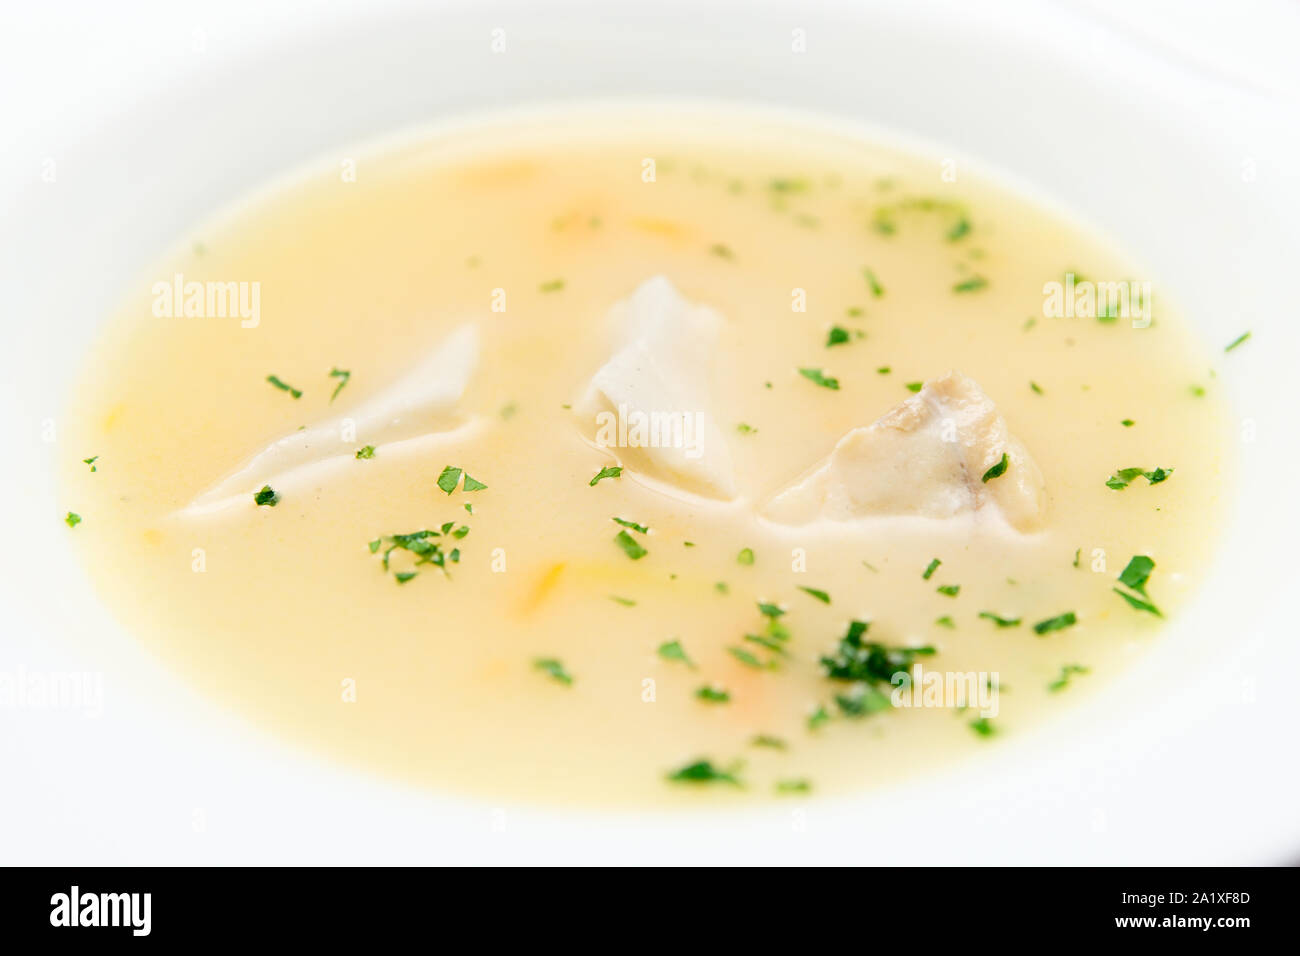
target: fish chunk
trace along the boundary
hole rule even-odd
[[[244,500],[265,483],[280,490],[281,486],[313,475],[324,465],[352,459],[359,445],[392,443],[441,435],[459,435],[469,426],[456,418],[455,409],[479,363],[480,337],[477,327],[468,323],[458,327],[418,365],[387,388],[346,412],[279,438],[179,512],[184,516],[208,513]]]
[[[584,431],[598,447],[609,450],[628,471],[678,491],[715,499],[732,499],[736,492],[730,451],[711,413],[707,382],[723,319],[715,310],[687,301],[667,278],[660,276],[646,280],[625,300],[610,308],[609,321],[615,332],[616,347],[610,359],[594,375],[574,410]]]
[[[964,514],[996,511],[1010,526],[1024,533],[1040,528],[1046,515],[1046,493],[1041,472],[1022,444],[1012,436],[995,405],[973,380],[952,370],[890,410],[869,426],[854,429],[842,437],[826,460],[801,479],[775,496],[764,509],[764,516],[783,524],[805,524],[820,518],[842,522],[873,516],[908,515],[944,519]],[[984,477],[1006,454],[1006,471],[985,481]]]

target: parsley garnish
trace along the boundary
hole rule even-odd
[[[863,268],[863,274],[873,298],[879,298],[883,296],[885,291],[882,285],[881,285],[872,269],[868,268]]]
[[[811,792],[812,786],[808,780],[804,779],[780,780],[775,785],[775,789],[777,793],[783,794],[806,793]]]
[[[1040,621],[1033,625],[1034,632],[1040,636],[1052,632],[1065,629],[1077,623],[1077,617],[1073,611]]]
[[[837,378],[827,376],[822,369],[812,368],[801,368],[798,370],[800,375],[817,385],[832,390],[838,390],[840,386]]]
[[[730,693],[724,689],[706,685],[698,688],[695,692],[695,697],[702,701],[710,703],[726,703],[730,702]]]
[[[1137,467],[1120,469],[1105,482],[1106,486],[1115,490],[1121,490],[1125,488],[1139,476],[1146,478],[1149,484],[1153,485],[1165,481],[1172,473],[1174,469],[1157,468],[1152,471],[1146,471]]]
[[[739,770],[739,765],[724,770],[717,767],[710,761],[706,759],[698,759],[668,774],[667,779],[673,782],[681,782],[701,784],[706,783],[725,783],[735,786],[743,785],[736,775]]]
[[[350,370],[345,370],[334,367],[329,372],[329,377],[340,379],[333,391],[330,398],[331,403],[349,381],[351,373]]]
[[[1060,674],[1057,678],[1047,685],[1048,690],[1054,693],[1064,689],[1068,686],[1072,675],[1084,675],[1090,673],[1089,668],[1074,664],[1067,664],[1062,666]]]
[[[742,565],[748,566],[755,564],[755,552],[750,548],[744,548],[737,554],[737,562]]]
[[[824,604],[831,604],[831,599],[828,593],[822,590],[802,586],[798,588]]]
[[[643,534],[648,533],[649,530],[648,526],[644,525],[625,519],[614,517],[611,520],[622,526],[636,531]]]
[[[1225,353],[1229,352],[1241,345],[1250,339],[1252,333],[1248,331],[1239,336],[1230,343],[1224,349]]]
[[[976,734],[983,737],[990,737],[995,734],[996,729],[989,719],[985,717],[980,717],[969,721],[969,725]]]
[[[938,593],[952,597],[958,596],[960,589],[960,585],[941,585],[936,588]]]
[[[1009,462],[1008,454],[1004,451],[999,461],[988,469],[982,476],[982,482],[985,483],[992,479],[1002,476],[1007,470]]]
[[[850,336],[849,331],[840,326],[836,325],[829,330],[826,343],[826,347],[831,347],[837,345],[846,343],[850,341]]]
[[[95,463],[98,459],[98,455],[81,460],[89,466],[90,472],[95,473],[97,470]]]
[[[608,478],[616,478],[620,476],[623,470],[622,466],[610,466],[601,468],[599,472],[590,480],[589,486],[594,486],[603,479]]]
[[[880,643],[862,641],[868,630],[869,622],[851,621],[845,636],[839,640],[835,654],[821,656],[820,661],[829,679],[890,684],[895,673],[908,671],[915,658],[935,654],[933,646],[907,647],[889,647]]]
[[[638,560],[648,554],[647,550],[638,543],[626,530],[621,530],[613,540],[631,560]]]
[[[487,485],[471,477],[468,473],[457,467],[449,465],[444,467],[438,478],[436,483],[439,488],[449,495],[453,493],[461,482],[462,475],[464,476],[463,491],[468,492],[486,489]]]
[[[560,291],[565,288],[565,279],[554,279],[539,284],[539,291],[543,293],[548,293]]]
[[[751,739],[751,745],[761,747],[783,750],[787,749],[787,744],[783,739],[773,736],[765,734],[759,734]]]
[[[273,374],[268,376],[266,380],[275,387],[280,390],[289,392],[294,399],[299,399],[303,393],[302,391],[289,385]]]
[[[255,505],[276,507],[280,500],[279,494],[272,489],[269,485],[264,485],[254,496]]]
[[[933,558],[927,566],[922,576],[924,580],[929,580],[935,571],[942,564],[941,560],[937,558]]]
[[[1018,627],[1022,622],[1022,618],[1005,618],[991,612],[983,611],[978,614],[979,618],[987,619],[995,623],[998,628]]]
[[[978,275],[974,275],[952,286],[952,291],[958,293],[962,293],[978,291],[984,288],[988,285],[988,280]]]
[[[679,640],[672,640],[661,644],[657,650],[658,656],[666,660],[683,662],[690,668],[695,669],[696,665],[688,656]]]
[[[74,512],[68,511],[65,517],[65,522],[69,528],[73,528],[80,523],[81,523],[82,519],[80,515]]]
[[[356,451],[355,456],[356,459],[372,459],[375,455],[375,446],[371,445],[366,445]]]
[[[556,681],[567,686],[572,685],[574,679],[565,669],[561,661],[551,658],[538,658],[533,661],[534,668],[544,672]]]

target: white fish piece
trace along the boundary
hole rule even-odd
[[[1041,471],[1023,445],[1012,435],[994,403],[973,380],[951,370],[865,427],[855,428],[842,437],[828,457],[805,476],[774,496],[763,511],[764,516],[781,524],[806,524],[820,518],[843,523],[873,516],[917,516],[939,519],[995,511],[1013,528],[1024,533],[1039,529],[1045,519],[1047,496]],[[983,477],[1006,454],[1006,471],[984,482]]]
[[[458,421],[455,409],[478,366],[481,347],[478,327],[468,322],[456,328],[432,353],[390,386],[349,411],[281,437],[181,510],[180,515],[191,516],[219,511],[237,502],[244,502],[263,485],[269,484],[278,490],[317,476],[321,470],[355,457],[355,450],[366,443],[394,448],[428,443],[420,440],[439,436],[462,437],[475,423]],[[355,441],[344,441],[344,436],[355,435]]]
[[[593,376],[583,397],[574,406],[585,433],[596,445],[610,451],[633,474],[663,485],[670,491],[683,491],[708,498],[729,500],[737,495],[730,451],[712,413],[707,383],[724,318],[712,308],[687,301],[667,278],[658,275],[642,282],[629,298],[612,306],[608,318],[615,331],[616,347],[610,359]]]

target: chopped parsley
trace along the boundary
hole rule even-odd
[[[623,606],[630,607],[636,606],[636,601],[632,599],[616,595],[609,595],[611,600]]]
[[[1144,555],[1135,555],[1130,560],[1118,578],[1121,584],[1142,595],[1146,595],[1145,586],[1155,565],[1152,559]]]
[[[92,473],[96,472],[97,468],[95,463],[98,459],[98,455],[87,458],[81,460],[88,465]]]
[[[396,572],[394,576],[398,584],[403,584],[417,576],[418,572]]]
[[[737,554],[737,562],[742,565],[749,566],[755,564],[755,553],[751,548],[745,547]]]
[[[283,391],[289,392],[294,399],[298,399],[303,395],[302,391],[287,384],[277,376],[273,374],[268,376],[266,380],[276,388]]]
[[[675,639],[661,644],[657,650],[658,656],[665,660],[682,662],[692,669],[696,668],[695,664],[687,655],[680,641]]]
[[[460,553],[459,548],[443,549],[447,538],[462,539],[470,532],[468,526],[456,527],[454,522],[446,522],[437,530],[425,529],[403,534],[383,536],[367,543],[371,554],[377,553],[386,539],[389,543],[382,555],[382,566],[385,572],[390,571],[390,560],[393,552],[401,550],[413,555],[415,565],[431,564],[447,573],[447,563],[459,563]],[[410,578],[400,579],[400,573],[395,571],[400,583]]]
[[[1068,686],[1073,675],[1085,675],[1091,672],[1089,668],[1075,664],[1067,664],[1062,666],[1059,676],[1047,685],[1047,689],[1051,692],[1055,693],[1064,689]]]
[[[1111,589],[1127,602],[1130,606],[1136,610],[1145,611],[1159,617],[1163,616],[1157,607],[1149,601],[1129,593],[1118,588]]]
[[[1133,419],[1125,419],[1121,420],[1121,425],[1126,428],[1131,427],[1136,423]]]
[[[752,746],[783,750],[787,749],[787,744],[785,740],[771,735],[763,734],[759,734],[752,738],[750,742]]]
[[[775,791],[780,794],[788,794],[807,793],[811,792],[812,786],[809,780],[803,779],[793,779],[777,781],[775,785]]]
[[[857,684],[849,693],[835,695],[835,702],[843,716],[856,719],[886,710],[891,706],[889,697],[873,687],[863,684]]]
[[[758,607],[761,614],[771,619],[778,618],[786,613],[784,609],[775,604],[764,602],[759,602]]]
[[[648,526],[644,525],[625,519],[614,517],[611,520],[620,525],[643,534],[648,533],[649,529]]]
[[[589,486],[594,486],[603,479],[608,478],[617,478],[622,474],[623,468],[620,466],[609,466],[601,468],[599,472],[589,481]]]
[[[539,291],[543,293],[549,293],[561,291],[565,288],[565,279],[558,278],[544,282],[539,285]]]
[[[971,230],[971,225],[968,219],[962,214],[948,231],[946,235],[947,240],[951,242],[955,242],[966,236]]]
[[[1042,395],[1044,394],[1044,390],[1035,382],[1031,380],[1029,383],[1030,388],[1035,394]]]
[[[717,767],[708,759],[698,759],[668,774],[667,779],[673,782],[681,782],[697,784],[712,783],[724,783],[735,786],[744,786],[737,775],[739,766],[723,769]]]
[[[824,370],[816,368],[801,368],[798,370],[800,375],[817,385],[832,390],[838,390],[840,386],[838,379],[826,375]]]
[[[923,382],[918,381],[914,382],[904,383],[907,390],[913,393],[918,393],[923,387]]]
[[[710,703],[728,703],[731,699],[729,692],[724,689],[708,685],[703,685],[696,690],[694,696],[699,700]]]
[[[1040,621],[1033,625],[1034,632],[1039,636],[1071,627],[1077,623],[1077,617],[1073,611]]]
[[[850,334],[848,330],[840,326],[836,325],[829,330],[826,345],[829,347],[850,342]]]
[[[567,686],[572,685],[574,679],[566,670],[561,661],[553,658],[538,658],[533,661],[534,669],[542,671],[556,681]]]
[[[1107,487],[1116,490],[1122,490],[1139,477],[1145,477],[1149,484],[1153,485],[1163,482],[1173,473],[1174,469],[1157,468],[1151,471],[1146,471],[1140,467],[1118,469],[1105,483]]]
[[[1230,343],[1224,349],[1225,353],[1230,352],[1250,339],[1252,333],[1248,331],[1239,336]]]
[[[936,588],[937,592],[946,596],[955,597],[960,593],[960,585],[941,585]]]
[[[984,289],[988,284],[988,280],[979,275],[973,275],[968,278],[960,282],[953,285],[952,292],[959,293],[974,292]]]
[[[746,423],[737,423],[736,429],[738,433],[747,435],[757,433],[758,429]]]
[[[969,725],[976,734],[982,737],[991,737],[996,733],[996,729],[988,717],[980,717],[969,721]]]
[[[366,445],[356,451],[355,456],[356,459],[370,459],[375,457],[375,446],[371,445]]]
[[[254,501],[257,506],[276,506],[280,500],[280,495],[268,485],[264,485],[259,491],[254,494]]]
[[[733,657],[741,663],[749,667],[757,669],[762,669],[771,665],[766,665],[756,656],[745,648],[737,646],[729,646],[726,649]]]
[[[329,371],[329,376],[340,380],[334,389],[330,397],[330,403],[334,400],[342,389],[349,383],[351,373],[350,370],[345,370],[334,367]]]
[[[625,530],[621,530],[613,539],[616,544],[631,560],[638,560],[646,555],[649,552]]]
[[[710,247],[710,252],[717,257],[728,260],[734,260],[734,253],[726,244],[716,243]]]
[[[927,566],[922,575],[923,580],[929,580],[935,571],[942,564],[941,560],[937,558],[933,558]]]
[[[820,660],[827,677],[834,680],[890,684],[895,673],[908,671],[916,657],[931,656],[936,652],[933,646],[908,647],[889,647],[880,643],[863,641],[870,623],[856,620],[851,622],[845,635],[840,640],[834,654],[821,656]]]
[[[951,629],[955,629],[955,623],[951,616],[945,615],[936,619],[935,625],[945,627]]]
[[[449,495],[453,493],[461,482],[462,474],[464,478],[463,491],[468,492],[486,489],[487,485],[471,477],[468,473],[457,467],[449,465],[444,467],[436,482],[439,488]]]
[[[871,294],[875,298],[883,297],[885,290],[878,280],[873,270],[869,268],[863,268],[863,276],[866,281]]]
[[[65,518],[65,522],[69,528],[73,528],[79,524],[82,520],[81,516],[75,512],[67,511]]]
[[[810,731],[815,731],[825,724],[830,721],[830,716],[824,705],[818,705],[809,715],[807,719],[807,726]]]
[[[802,586],[798,589],[803,591],[824,604],[831,604],[831,599],[829,595],[826,591]]]
[[[1009,462],[1008,454],[1004,451],[999,461],[988,469],[982,476],[982,482],[986,483],[992,479],[1002,476],[1007,470]]]
[[[987,619],[993,622],[999,629],[1019,626],[1022,622],[1022,618],[1006,618],[991,612],[983,611],[978,614],[978,618]]]

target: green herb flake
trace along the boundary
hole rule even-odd
[[[815,731],[830,721],[830,715],[822,704],[820,705],[809,714],[807,721],[807,726],[810,731]]]
[[[975,733],[980,736],[986,738],[994,736],[996,729],[988,717],[980,717],[969,721],[968,724]]]
[[[81,516],[75,512],[67,511],[65,518],[65,522],[69,528],[74,528],[83,520]]]
[[[878,280],[873,270],[869,268],[863,268],[863,275],[873,298],[881,298],[885,293],[884,288]]]
[[[931,560],[922,574],[923,580],[929,580],[935,571],[942,564],[941,560],[936,557]]]
[[[848,343],[850,340],[850,334],[848,330],[840,326],[836,325],[829,330],[826,345],[828,347]]]
[[[644,534],[649,532],[649,527],[623,518],[613,517],[611,520],[624,527],[638,532]]]
[[[798,370],[800,375],[817,385],[832,390],[839,390],[840,385],[838,379],[827,376],[822,369],[814,368],[801,368]]]
[[[264,485],[259,491],[254,494],[254,501],[257,506],[267,506],[274,507],[280,502],[280,496],[268,485]]]
[[[960,585],[941,585],[936,588],[938,593],[955,598],[960,592]]]
[[[1142,595],[1146,595],[1145,586],[1155,565],[1154,561],[1150,557],[1143,555],[1135,555],[1130,560],[1118,578],[1121,584]]]
[[[758,433],[758,429],[746,423],[737,423],[736,429],[738,433],[746,435],[754,434]]]
[[[565,288],[565,279],[558,278],[544,282],[539,285],[539,291],[543,293],[551,293],[561,291]]]
[[[632,599],[616,595],[610,595],[610,600],[623,606],[630,607],[636,606],[636,601]]]
[[[356,451],[355,456],[356,459],[372,459],[375,455],[375,446],[371,445],[366,445]]]
[[[710,252],[717,257],[727,260],[734,260],[734,252],[727,246],[720,243],[715,243],[710,248]]]
[[[1146,471],[1140,467],[1119,469],[1105,481],[1106,486],[1114,490],[1123,490],[1138,477],[1145,477],[1149,484],[1158,484],[1168,479],[1175,469],[1157,468],[1151,471]]]
[[[988,469],[982,476],[982,482],[986,483],[992,479],[1002,476],[1007,470],[1009,462],[1008,454],[1004,451],[999,461]]]
[[[869,622],[853,620],[840,640],[834,654],[821,656],[820,662],[828,679],[890,685],[895,674],[908,671],[916,658],[936,654],[933,646],[907,647],[890,647],[880,643],[863,640],[869,628]]]
[[[761,614],[770,619],[774,619],[778,618],[786,613],[784,609],[775,604],[764,602],[758,602],[758,607]]]
[[[999,629],[1019,626],[1022,622],[1022,618],[1006,618],[991,612],[983,611],[978,614],[978,618],[987,619],[993,622]]]
[[[1031,380],[1029,384],[1030,389],[1037,395],[1044,395],[1044,390],[1037,383]]]
[[[98,455],[83,459],[82,458],[83,463],[88,465],[91,473],[97,472],[97,468],[96,463],[99,457]]]
[[[784,739],[762,733],[753,737],[750,742],[752,746],[760,747],[779,750],[785,750],[789,747]]]
[[[775,791],[779,794],[803,794],[810,793],[812,789],[811,782],[805,779],[778,780],[775,785]]]
[[[1069,685],[1071,677],[1075,675],[1085,675],[1091,672],[1089,668],[1075,664],[1066,664],[1062,666],[1059,676],[1047,685],[1047,689],[1051,692],[1055,693],[1064,689]]]
[[[746,666],[756,669],[762,669],[766,666],[756,656],[744,648],[736,646],[729,646],[726,649],[735,659]],[[701,693],[697,690],[697,697]]]
[[[956,293],[965,293],[978,291],[988,287],[988,280],[979,275],[973,275],[968,278],[960,282],[953,285],[952,291]]]
[[[462,473],[462,469],[449,465],[444,467],[438,478],[436,483],[439,488],[449,495],[455,491],[459,484]]]
[[[416,577],[418,572],[397,572],[394,576],[398,585],[403,584],[415,577]]]
[[[1070,611],[1054,617],[1042,620],[1033,625],[1034,633],[1040,636],[1071,627],[1077,623],[1076,613]]]
[[[303,395],[302,391],[291,386],[282,380],[277,375],[272,374],[267,377],[266,381],[273,385],[277,389],[288,392],[294,399],[298,399]]]
[[[723,783],[738,787],[743,785],[736,775],[736,769],[720,769],[707,759],[698,759],[666,775],[669,781],[695,784],[718,783]]]
[[[1127,602],[1133,609],[1147,612],[1159,617],[1164,617],[1155,605],[1149,601],[1135,596],[1124,591],[1118,588],[1111,589]]]
[[[559,683],[569,686],[573,684],[573,678],[566,670],[561,661],[553,658],[538,658],[533,661],[534,669],[542,671]]]
[[[935,625],[945,627],[951,629],[955,629],[955,622],[951,616],[946,615],[936,618]]]
[[[740,565],[749,566],[755,564],[755,553],[751,548],[745,547],[737,554],[737,561]]]
[[[350,380],[351,370],[345,370],[334,367],[329,371],[329,376],[340,380],[334,389],[330,397],[331,404],[339,393]]]
[[[728,703],[731,699],[729,692],[724,689],[708,685],[703,685],[696,690],[694,696],[701,701],[709,703]]]
[[[802,586],[798,588],[817,600],[827,605],[831,604],[831,599],[828,593],[823,590]]]
[[[463,490],[466,492],[472,492],[486,489],[488,486],[484,483],[475,479],[466,472],[464,475]]]
[[[657,650],[658,656],[665,660],[682,662],[692,669],[696,668],[695,663],[688,657],[679,639],[661,643]]]
[[[1121,420],[1121,425],[1126,428],[1133,427],[1135,421],[1131,419],[1125,419]]]
[[[621,530],[613,540],[624,553],[632,560],[638,560],[646,555],[649,552],[625,530]]]
[[[923,387],[923,383],[919,381],[904,384],[907,390],[913,393],[918,393]]]
[[[620,466],[609,466],[601,468],[597,474],[589,481],[589,486],[593,487],[602,480],[608,478],[617,478],[622,474],[623,468]]]
[[[1239,336],[1230,343],[1224,349],[1225,353],[1230,352],[1250,339],[1252,334],[1249,330]]]

